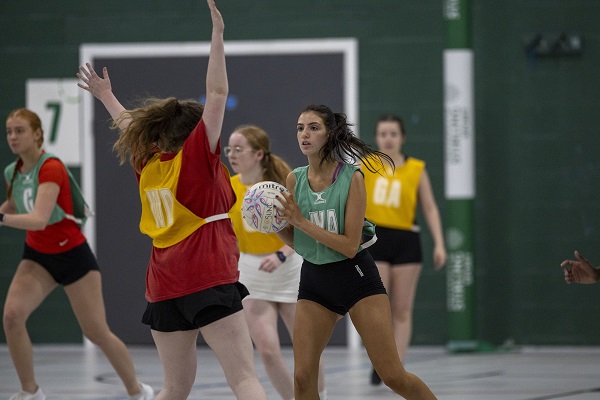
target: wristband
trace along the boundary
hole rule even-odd
[[[280,251],[276,251],[275,253],[278,257],[279,259],[282,263],[285,262],[287,257],[286,257],[284,253]]]
[[[5,215],[4,213],[0,213],[0,223],[3,223],[4,221],[4,215]]]

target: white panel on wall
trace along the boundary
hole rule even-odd
[[[44,147],[47,151],[56,155],[67,165],[80,167],[81,163],[80,140],[79,102],[82,90],[77,87],[77,78],[69,79],[57,78],[55,79],[28,79],[26,83],[26,107],[38,114],[41,119],[44,132]]]

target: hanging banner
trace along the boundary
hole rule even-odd
[[[475,166],[474,91],[474,59],[471,47],[470,0],[444,0],[444,19],[446,26],[446,48],[443,56],[444,102],[445,190],[446,201],[445,222],[448,252],[447,265],[447,307],[449,322],[449,337],[448,350],[453,351],[468,351],[477,349],[475,313],[476,309],[475,288],[474,233]]]

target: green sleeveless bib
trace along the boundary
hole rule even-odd
[[[350,185],[354,172],[360,170],[356,165],[344,164],[334,183],[322,192],[313,192],[309,184],[307,174],[309,166],[299,167],[294,170],[296,181],[294,195],[304,217],[324,229],[337,234],[343,234],[345,226],[345,211]],[[346,256],[320,243],[299,229],[294,229],[294,248],[303,258],[315,264],[324,264],[344,260]],[[374,241],[374,225],[367,221],[363,230],[366,235],[367,231],[373,240],[369,245]],[[358,252],[368,245],[365,242],[365,246],[359,246]]]
[[[39,181],[38,177],[40,168],[47,159],[51,158],[60,159],[51,153],[44,153],[33,169],[26,173],[17,172],[12,183],[12,196],[15,202],[18,214],[22,214],[29,213],[33,211],[39,185]],[[69,179],[71,191],[71,196],[73,204],[73,215],[66,213],[57,203],[48,222],[49,225],[59,222],[65,218],[70,219],[77,223],[81,229],[88,219],[93,213],[86,202],[82,192],[78,184],[72,175],[69,169],[65,166]],[[11,182],[17,162],[15,161],[7,166],[4,171],[4,175],[7,182]]]

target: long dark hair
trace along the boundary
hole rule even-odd
[[[351,128],[352,124],[348,122],[345,114],[341,113],[335,113],[328,107],[324,105],[309,105],[303,109],[302,113],[313,112],[319,116],[323,121],[328,133],[327,141],[321,149],[320,154],[321,158],[320,165],[326,162],[337,161],[343,161],[356,162],[359,158],[370,172],[378,172],[382,169],[382,165],[385,160],[394,170],[395,166],[391,157],[384,153],[374,149],[354,135],[354,133]]]

